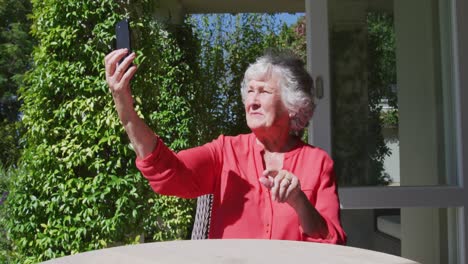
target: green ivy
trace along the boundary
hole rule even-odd
[[[106,85],[103,61],[105,55],[112,50],[115,23],[125,17],[130,17],[139,69],[132,86],[137,110],[150,126],[176,151],[199,143],[194,131],[195,125],[192,106],[201,95],[194,92],[195,76],[190,58],[196,45],[189,45],[192,40],[190,27],[166,27],[153,21],[153,1],[112,1],[33,0],[32,33],[38,43],[34,50],[34,67],[26,76],[25,84],[21,91],[23,118],[26,145],[21,164],[22,171],[14,180],[7,201],[8,220],[7,228],[17,263],[32,263],[75,253],[128,243],[135,243],[143,235],[149,240],[179,239],[187,237],[193,214],[193,201],[155,195],[134,165],[135,155],[115,112],[111,96]]]
[[[8,217],[8,213],[6,209],[6,199],[9,193],[11,183],[14,178],[14,173],[18,171],[12,168],[6,169],[4,166],[0,165],[0,263],[7,263],[11,262],[13,251],[11,247],[11,242],[9,239],[6,226]]]
[[[380,116],[382,123],[383,127],[388,128],[398,128],[399,120],[398,110],[394,109],[393,110],[383,111],[381,112]]]

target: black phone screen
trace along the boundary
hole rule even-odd
[[[116,35],[116,49],[121,49],[125,48],[129,51],[127,55],[128,56],[131,52],[131,42],[130,27],[127,19],[118,22],[115,27]]]
[[[130,30],[128,20],[120,20],[116,25],[116,29],[115,27],[116,33],[116,48],[119,49],[126,48],[130,50],[131,49]]]

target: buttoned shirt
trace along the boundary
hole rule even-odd
[[[310,236],[303,232],[297,213],[289,204],[273,201],[268,189],[258,181],[265,169],[263,157],[264,149],[257,141],[255,135],[251,133],[232,137],[222,135],[210,143],[176,153],[172,151],[159,139],[156,147],[152,153],[141,159],[137,157],[136,164],[138,168],[147,179],[155,192],[165,195],[172,195],[185,198],[194,198],[206,194],[213,194],[212,214],[209,233],[209,238],[246,238],[294,240],[345,244],[346,237],[340,222],[340,211],[332,159],[321,149],[307,144],[301,141],[292,149],[284,154],[283,168],[298,177],[301,188],[309,200],[326,222],[328,237]]]

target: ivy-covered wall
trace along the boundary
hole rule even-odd
[[[21,91],[23,119],[23,123],[27,131],[25,135],[26,148],[21,159],[21,173],[11,179],[12,185],[7,201],[8,215],[7,231],[14,253],[10,260],[22,263],[31,263],[71,254],[139,240],[142,233],[147,241],[186,238],[192,221],[193,201],[155,195],[134,166],[135,156],[114,109],[112,98],[105,83],[103,58],[112,48],[114,40],[114,23],[127,16],[132,20],[139,70],[133,82],[136,108],[152,128],[176,151],[199,143],[195,132],[196,123],[193,118],[192,107],[199,95],[194,87],[196,73],[192,57],[197,46],[189,27],[165,27],[153,21],[153,1],[113,1],[33,0],[32,33],[38,44],[34,51],[34,66],[27,76]]]

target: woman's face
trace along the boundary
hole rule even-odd
[[[289,115],[286,107],[281,98],[281,91],[278,82],[278,78],[274,75],[267,79],[254,79],[248,82],[247,93],[245,100],[245,106],[247,125],[253,131],[261,129],[285,129],[289,129]]]

